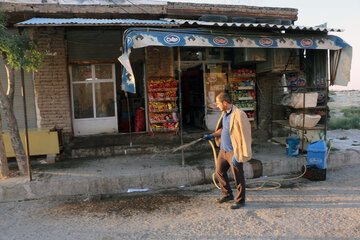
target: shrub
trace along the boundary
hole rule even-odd
[[[344,113],[344,117],[340,118],[335,118],[330,120],[328,125],[328,129],[330,130],[339,129],[360,129],[360,107],[351,107],[346,109],[340,110]]]

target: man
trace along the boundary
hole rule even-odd
[[[216,145],[221,147],[216,164],[216,175],[219,181],[223,197],[216,199],[217,203],[223,203],[235,200],[234,204],[229,207],[232,209],[237,209],[245,206],[245,180],[243,168],[243,162],[250,160],[252,155],[251,146],[251,127],[248,119],[246,113],[235,106],[231,104],[231,98],[227,93],[223,92],[216,97],[216,103],[218,108],[223,112],[218,122],[214,133],[203,136],[207,139],[215,138]],[[230,167],[234,176],[237,192],[236,196],[234,197],[229,182],[227,172]]]

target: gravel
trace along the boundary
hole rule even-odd
[[[247,204],[244,208],[236,210],[228,209],[229,204],[216,204],[214,200],[220,196],[220,191],[209,185],[153,191],[142,193],[132,193],[112,195],[63,197],[15,202],[0,203],[0,239],[51,239],[55,240],[76,239],[99,239],[103,240],[122,239],[360,239],[360,165],[327,172],[327,181],[313,182],[303,178],[290,183],[285,183],[281,189],[266,191],[247,191]]]

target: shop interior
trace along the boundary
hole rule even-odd
[[[290,135],[287,129],[291,113],[294,113],[282,104],[285,95],[310,91],[318,91],[316,102],[320,107],[326,105],[327,51],[315,50],[281,49],[250,49],[182,47],[180,51],[181,83],[181,88],[175,73],[175,77],[152,77],[145,80],[146,75],[143,60],[136,60],[132,61],[136,82],[136,94],[127,93],[127,98],[117,81],[118,120],[119,133],[129,133],[129,112],[130,114],[131,132],[146,132],[150,134],[163,133],[179,133],[180,105],[182,108],[183,132],[188,133],[206,131],[214,129],[221,113],[215,102],[215,98],[218,93],[226,91],[230,94],[234,105],[242,109],[247,115],[254,130],[261,128],[268,132],[271,137],[282,137]],[[295,114],[299,115],[305,111],[311,115],[320,115],[319,124],[326,124],[326,107],[317,109],[296,109]],[[301,133],[301,129],[295,127],[295,134],[309,134],[313,129],[318,136],[323,136],[324,127],[313,128]],[[174,48],[174,68],[176,72],[178,64],[177,52]],[[116,65],[117,76],[120,76],[120,66]],[[279,124],[279,120],[287,122],[286,126]],[[181,98],[179,90],[181,89]],[[130,111],[128,111],[128,102]]]

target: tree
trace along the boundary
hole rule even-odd
[[[35,71],[40,67],[43,55],[40,51],[36,50],[35,45],[27,35],[11,34],[6,30],[7,20],[7,16],[0,8],[0,54],[4,62],[7,75],[7,90],[6,92],[0,80],[0,108],[6,120],[13,149],[15,153],[16,159],[20,173],[25,175],[27,172],[26,154],[20,137],[18,126],[15,116],[13,107],[15,87],[15,70],[20,70],[22,69],[28,71],[34,70]]]

